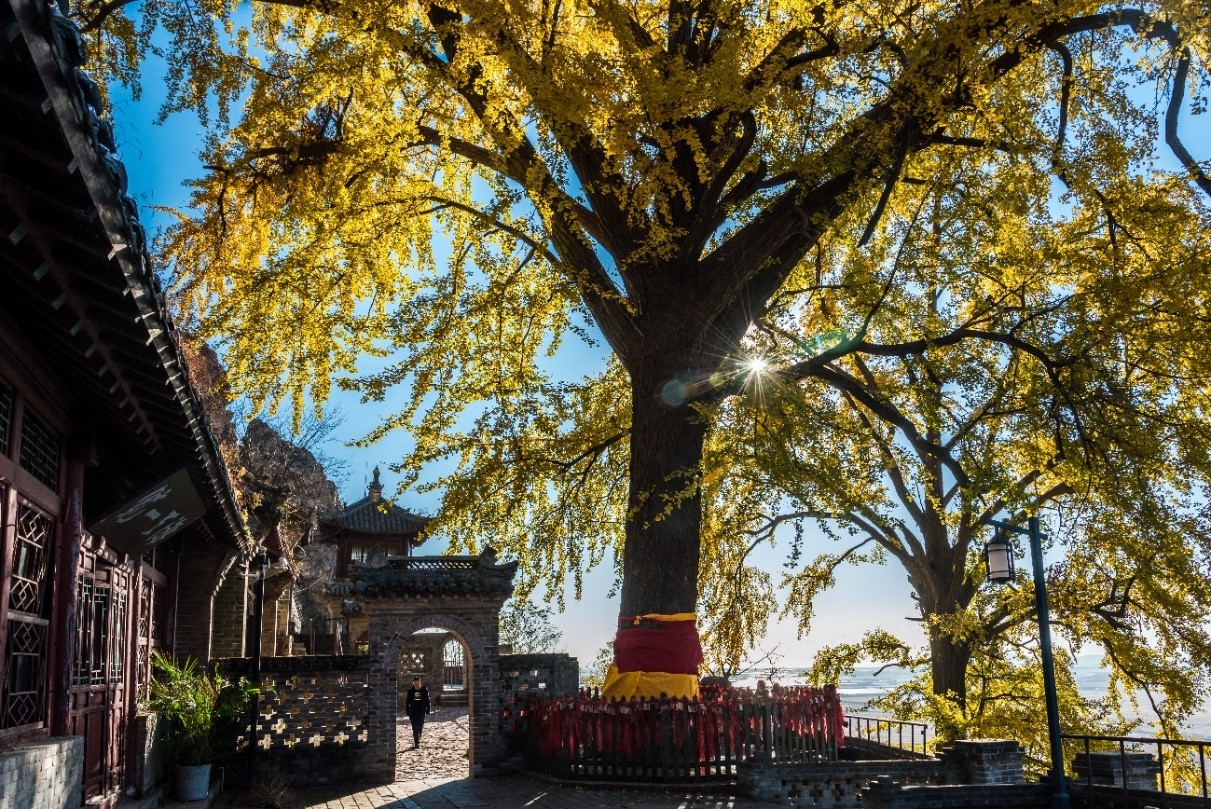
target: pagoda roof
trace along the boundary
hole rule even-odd
[[[406,510],[382,496],[382,486],[379,467],[373,469],[373,479],[368,488],[367,496],[345,507],[333,520],[341,531],[383,536],[416,536],[432,519]],[[414,540],[414,544],[421,543]]]
[[[342,529],[365,534],[388,535],[416,535],[430,522],[430,518],[410,512],[381,497],[377,499],[368,496],[345,508],[339,515],[337,521]]]

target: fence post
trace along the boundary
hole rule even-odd
[[[661,745],[661,767],[663,774],[663,780],[667,781],[671,780],[670,769],[671,771],[671,738],[669,722],[670,722],[667,702],[661,699],[660,706],[660,720],[662,744]]]

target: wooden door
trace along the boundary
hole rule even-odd
[[[122,786],[126,756],[126,724],[127,720],[130,611],[134,578],[127,567],[119,565],[104,552],[86,549],[81,554],[77,578],[77,635],[71,676],[69,732],[83,737],[85,746],[83,786],[85,800],[115,795]]]

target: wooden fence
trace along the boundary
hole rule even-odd
[[[738,764],[751,760],[792,763],[835,760],[844,738],[844,719],[835,689],[776,688],[769,696],[757,696],[746,690],[706,690],[700,699],[606,700],[584,693],[574,698],[548,700],[533,698],[527,705],[529,767],[547,776],[566,779],[680,783],[732,781]]]

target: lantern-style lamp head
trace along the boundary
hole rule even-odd
[[[985,555],[987,566],[987,576],[989,581],[997,583],[1005,583],[1013,580],[1015,575],[1013,547],[1005,538],[1002,531],[998,530],[994,538],[988,541],[985,546]]]

